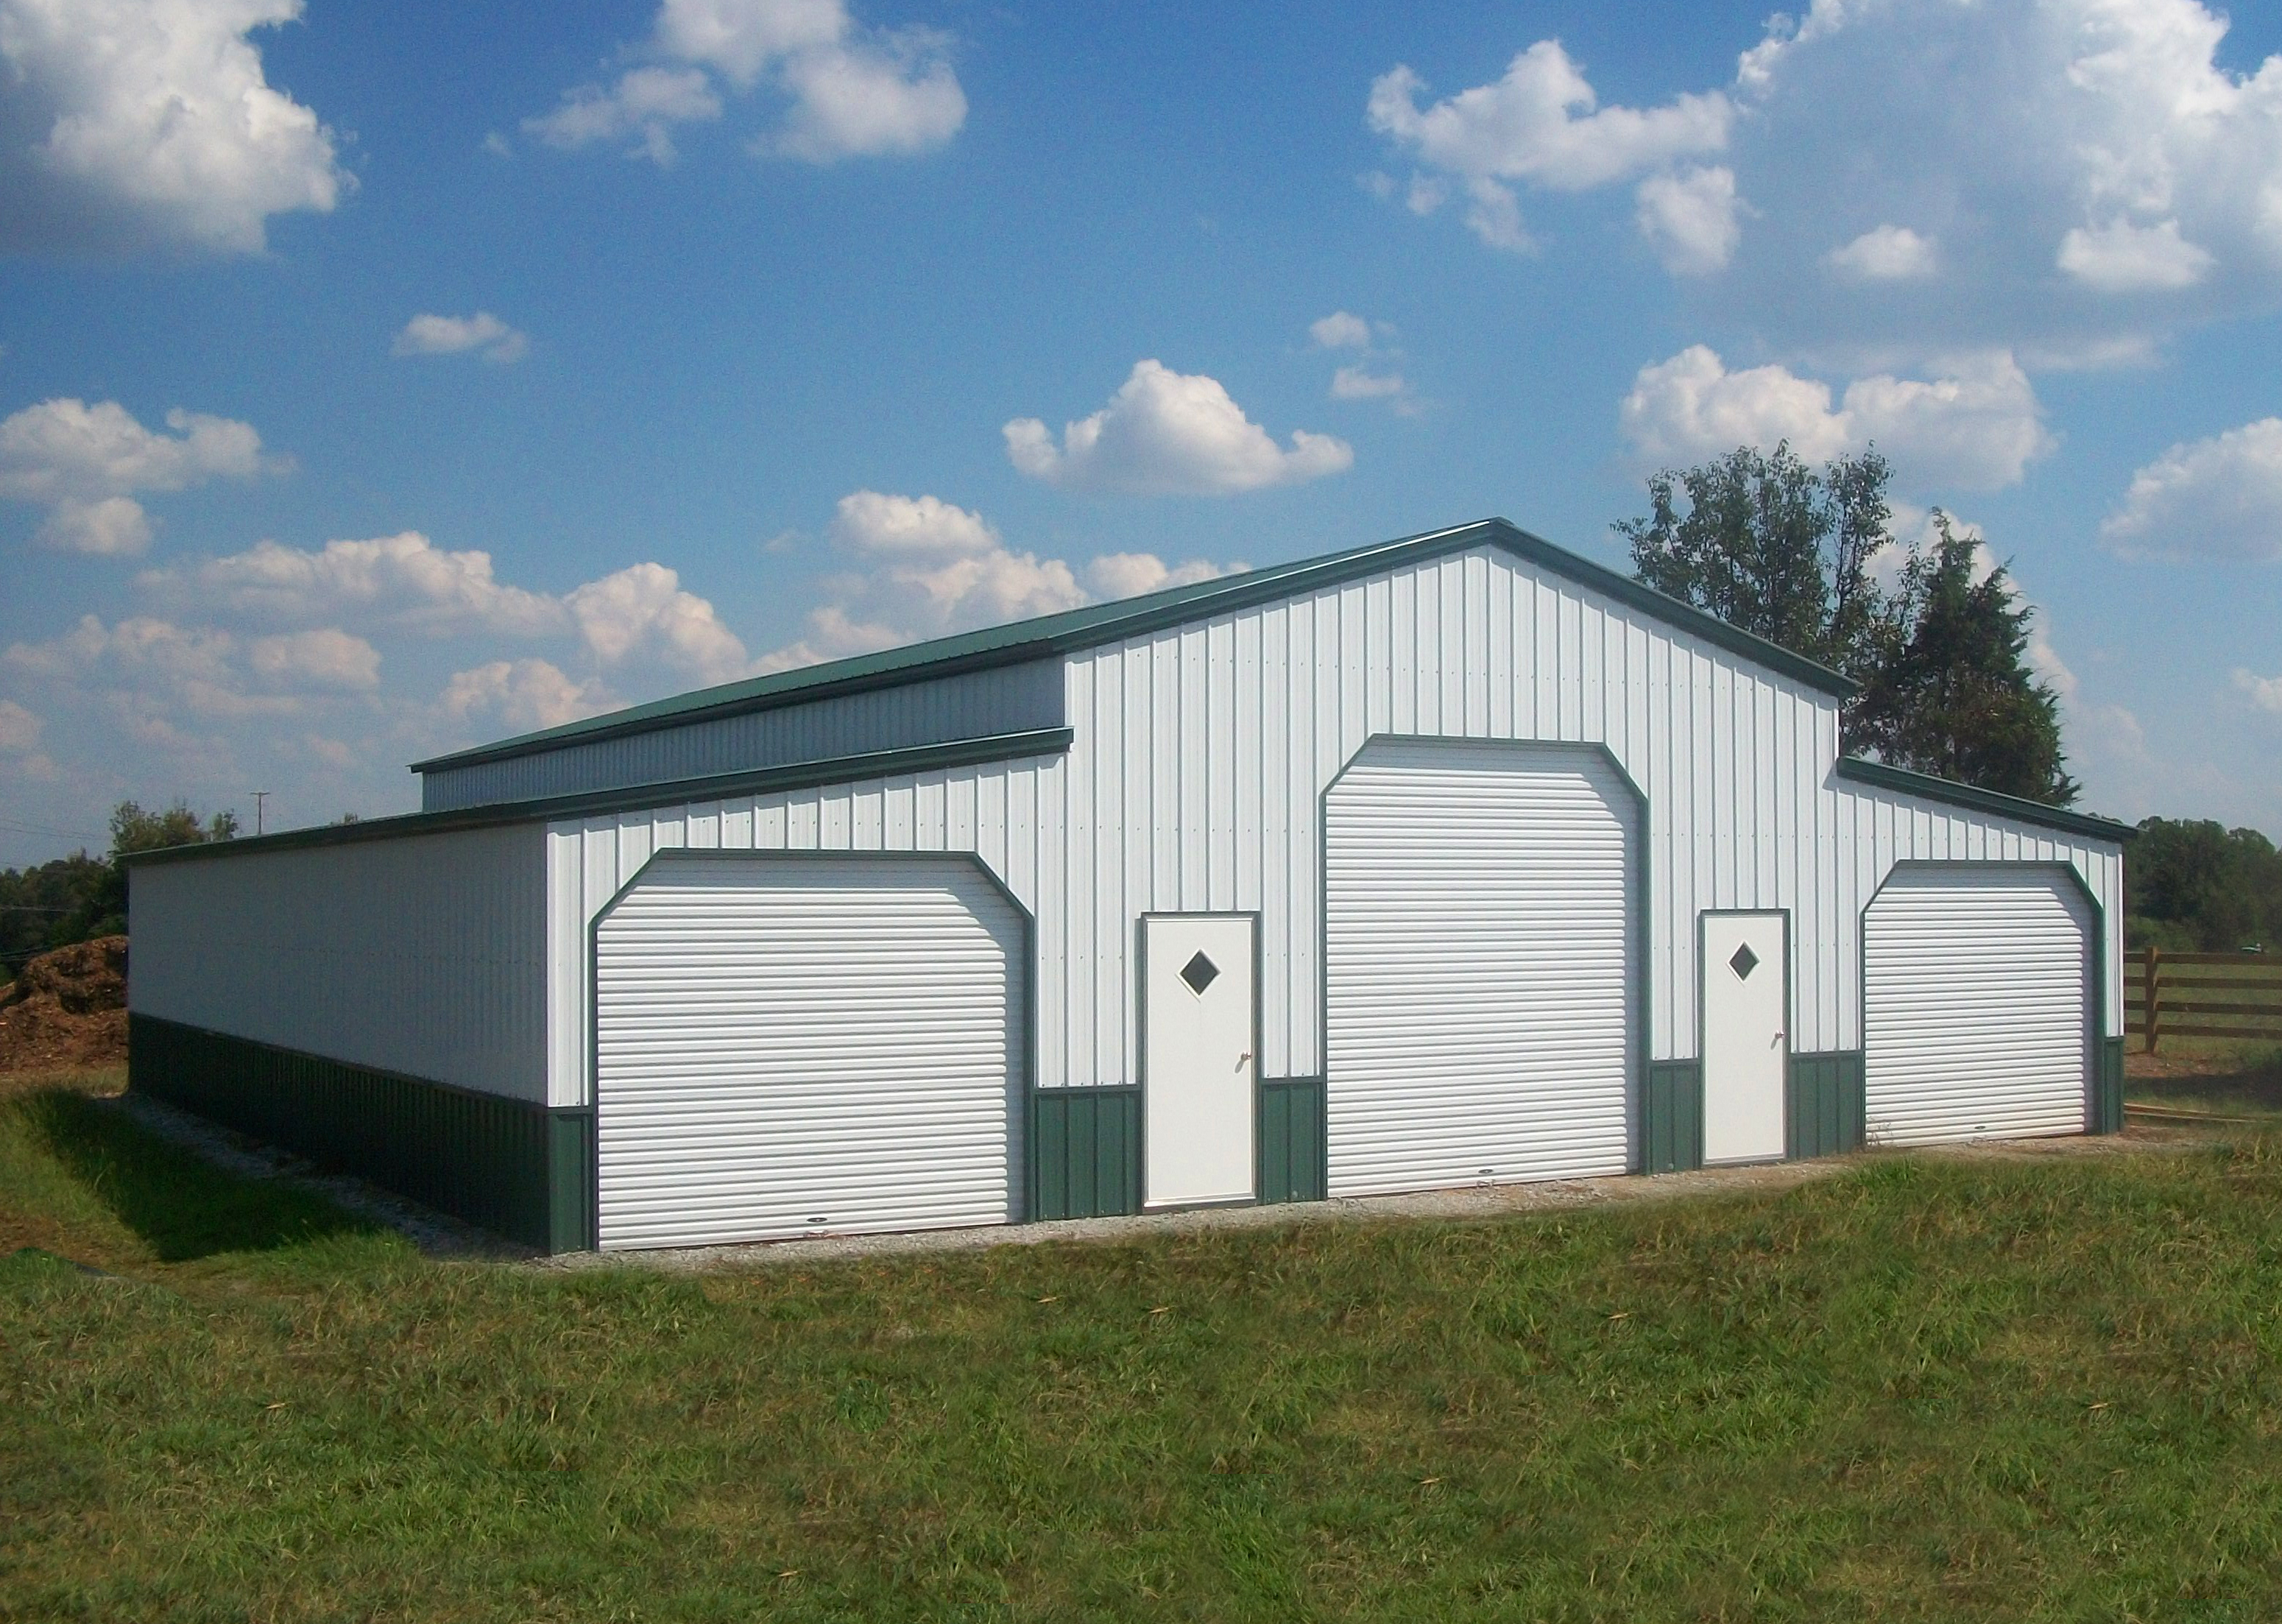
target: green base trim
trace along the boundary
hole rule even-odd
[[[1030,1092],[1026,1138],[1028,1217],[1039,1220],[1133,1214],[1141,1207],[1141,1090],[1136,1085],[1037,1089]]]
[[[1659,1173],[1696,1169],[1703,1164],[1703,1094],[1700,1061],[1651,1061],[1647,1066],[1642,1112],[1642,1172]]]
[[[1857,1149],[1863,1144],[1865,1126],[1865,1055],[1858,1051],[1793,1053],[1789,1061],[1787,1082],[1787,1157],[1795,1160],[1833,1155]]]
[[[1313,1078],[1261,1079],[1258,1086],[1258,1117],[1256,1127],[1258,1200],[1264,1205],[1325,1200],[1327,1183],[1326,1096],[1324,1080]]]
[[[349,1173],[527,1245],[549,1252],[584,1249],[594,1245],[592,1110],[560,1110],[287,1049],[146,1015],[129,1015],[129,1089],[301,1154],[324,1167]]]
[[[2097,1041],[2095,1057],[2095,1076],[2089,1129],[2094,1134],[2111,1134],[2122,1132],[2124,1122],[2123,1111],[2125,1039],[2121,1037],[2101,1038]]]

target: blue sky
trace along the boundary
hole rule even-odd
[[[499,8],[282,0],[0,0],[0,864],[100,843],[118,798],[240,808],[266,789],[272,827],[408,809],[416,757],[733,676],[1495,513],[1609,563],[1649,469],[1787,437],[1813,459],[1875,442],[1894,462],[1906,530],[1937,504],[1980,529],[2041,611],[2036,657],[2060,690],[2087,808],[2282,827],[2282,19],[2227,19],[2186,0],[1852,0],[1770,25],[1758,7],[1033,7],[893,0],[672,0]]]

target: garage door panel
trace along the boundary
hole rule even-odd
[[[1331,1194],[1618,1171],[1628,1166],[1634,802],[1598,752],[1404,742],[1372,744],[1351,765],[1327,800],[1326,828],[1327,1149]]]
[[[2089,906],[2068,876],[2048,869],[1988,865],[1913,866],[1898,871],[1873,902],[1865,921],[1866,1130],[1874,1142],[1901,1144],[2084,1131],[2087,1120],[2092,1003],[2090,986],[2092,926]]]
[[[772,1239],[819,1230],[854,1232],[1002,1222],[1011,1217],[1021,921],[1010,903],[966,860],[850,858],[687,858],[663,862],[617,903],[596,932],[597,1137],[602,1241],[607,1248]]]

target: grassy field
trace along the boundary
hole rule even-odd
[[[2005,1160],[1881,1158],[1794,1190],[1483,1222],[1357,1222],[689,1276],[434,1261],[315,1201],[191,1162],[72,1085],[0,1099],[0,1239],[100,1265],[109,1278],[34,1253],[0,1259],[0,1618],[206,1620],[2273,1619],[2282,1596],[2282,1139],[2200,1150]]]

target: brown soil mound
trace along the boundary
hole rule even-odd
[[[12,986],[0,991],[0,1072],[78,1068],[124,1064],[127,1048],[127,936],[113,936],[62,948],[28,960]]]

